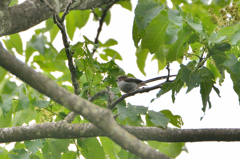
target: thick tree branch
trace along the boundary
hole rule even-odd
[[[28,0],[24,2],[24,3],[10,7],[0,8],[0,37],[6,35],[8,35],[24,31],[40,23],[45,20],[49,19],[52,15],[51,11],[39,0]],[[89,9],[96,8],[113,1],[115,0],[76,0],[76,1],[69,10],[84,10]],[[66,6],[67,6],[68,2],[67,0],[46,0],[59,12],[60,12],[64,11]],[[2,2],[7,2],[6,0]]]
[[[92,103],[71,93],[65,89],[61,87],[49,78],[37,72],[19,60],[14,56],[8,52],[0,44],[0,66],[1,66],[12,73],[35,89],[44,94],[53,100],[74,112],[81,115],[95,125],[111,139],[125,149],[134,154],[142,158],[156,159],[157,158],[161,159],[162,158],[169,158],[142,142],[135,137],[124,130],[121,126],[117,124],[115,120],[112,116],[112,114],[110,110],[99,107]]]
[[[112,91],[109,89],[110,90],[106,89],[101,91],[100,91],[94,95],[89,98],[88,100],[91,102],[92,102],[98,98],[100,96],[104,94],[108,94],[109,90]],[[71,112],[65,117],[64,121],[68,122],[66,123],[71,123],[78,114],[74,113],[75,112]]]
[[[63,122],[58,122],[54,123],[49,123],[37,124],[29,126],[24,126],[5,128],[0,128],[0,143],[23,141],[36,139],[51,138],[65,139],[84,138],[94,137],[101,136],[106,136],[106,134],[104,133],[91,123],[81,124],[71,124]],[[171,129],[169,128],[165,130],[157,127],[140,127],[126,126],[122,126],[124,129],[139,139],[143,141],[150,141],[150,140],[162,142],[192,142],[215,141],[240,141],[240,129]]]

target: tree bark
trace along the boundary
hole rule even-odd
[[[50,18],[52,15],[51,11],[46,7],[44,3],[39,0],[27,0],[21,4],[12,6],[13,7],[5,7],[7,6],[1,7],[0,6],[0,37],[6,35],[8,35],[24,31]],[[107,4],[113,1],[114,0],[76,0],[70,9],[71,10],[83,10],[95,8],[99,7],[105,4]],[[63,12],[68,2],[68,0],[48,0],[48,2],[59,12]],[[1,2],[3,3],[8,1],[4,0],[6,1],[0,1]]]
[[[51,138],[66,139],[85,138],[103,136],[108,136],[98,128],[91,123],[79,124],[71,124],[64,122],[60,121],[60,122],[49,123],[37,124],[28,126],[24,126],[5,128],[0,128],[0,143],[13,142],[23,141],[36,139]],[[126,126],[122,126],[124,129],[139,139],[143,141],[148,141],[171,142],[192,142],[215,141],[229,141],[227,142],[236,141],[240,141],[240,129],[173,129],[169,128],[165,130],[161,128],[155,127],[140,127]]]

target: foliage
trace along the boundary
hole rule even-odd
[[[178,62],[181,66],[174,81],[164,83],[161,90],[157,94],[157,98],[172,90],[172,101],[175,102],[175,96],[183,87],[187,87],[187,93],[199,86],[204,111],[212,107],[209,95],[213,89],[220,97],[220,91],[215,85],[217,81],[223,84],[226,71],[230,75],[236,92],[240,99],[240,92],[239,83],[240,79],[239,44],[240,31],[238,8],[238,3],[230,4],[230,0],[220,1],[212,1],[210,5],[206,1],[194,0],[191,4],[184,0],[171,0],[174,5],[171,9],[166,5],[165,0],[139,0],[135,10],[135,15],[133,27],[133,39],[136,49],[137,64],[140,70],[144,75],[145,62],[148,54],[153,54],[153,60],[157,60],[159,71],[174,62]],[[0,70],[0,128],[20,126],[34,120],[35,123],[52,122],[62,120],[70,111],[16,79],[1,67]],[[126,74],[115,62],[115,60],[122,60],[121,54],[110,47],[118,44],[118,40],[110,38],[105,42],[95,43],[83,35],[84,40],[71,45],[69,49],[75,52],[73,56],[77,71],[77,76],[81,91],[79,95],[86,99],[109,86],[115,94],[115,100],[121,96],[115,82],[116,76]],[[54,80],[60,85],[69,91],[74,92],[71,84],[71,75],[66,64],[67,58],[63,47],[59,52],[52,43],[60,31],[51,19],[47,19],[44,28],[35,30],[35,35],[24,45],[19,34],[10,35],[4,38],[5,47],[13,54],[23,55],[26,63]],[[1,148],[0,158],[75,158],[81,154],[86,158],[138,158],[105,137],[70,140],[47,139],[17,142],[9,153],[5,148]],[[118,124],[134,126],[157,126],[165,129],[169,124],[181,129],[183,122],[179,115],[173,115],[168,109],[157,112],[149,110],[144,106],[137,106],[121,101],[113,111],[114,115],[121,113],[117,119]],[[94,14],[94,21],[98,21],[102,14],[102,9],[97,8],[93,10],[71,11],[66,18],[66,27],[68,35],[71,40],[76,36],[75,31],[82,28],[89,20],[90,14]],[[167,155],[174,158],[180,154],[182,150],[186,150],[184,143],[162,143],[148,140],[148,144]],[[106,107],[108,95],[103,95],[93,102],[102,107]],[[131,1],[120,1],[116,4],[132,11]],[[106,25],[110,24],[112,16],[109,10],[104,21]],[[86,123],[86,120],[76,117],[73,123]],[[96,56],[107,62],[102,62],[93,56],[92,49],[97,49]],[[69,144],[77,146],[77,151],[68,151]],[[57,77],[52,74],[56,72],[62,76]],[[183,61],[187,61],[189,63],[184,66]]]

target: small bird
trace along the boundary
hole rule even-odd
[[[122,92],[127,93],[134,91],[139,89],[139,87],[146,86],[146,82],[147,83],[155,81],[162,79],[165,79],[169,77],[167,76],[165,76],[153,78],[145,81],[143,81],[139,79],[134,78],[125,76],[118,76],[116,80],[117,82],[118,87]],[[177,76],[175,75],[170,75],[172,76],[168,76],[170,77]]]

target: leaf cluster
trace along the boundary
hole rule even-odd
[[[188,86],[187,93],[190,92],[193,88],[200,87],[200,93],[202,97],[203,108],[201,109],[205,112],[206,108],[211,108],[210,94],[212,89],[220,96],[220,92],[215,84],[219,78],[219,85],[224,81],[226,71],[230,74],[234,85],[235,92],[239,95],[239,91],[236,85],[238,80],[238,72],[233,71],[229,66],[232,65],[236,66],[235,69],[237,69],[237,63],[239,55],[239,23],[238,25],[239,16],[237,3],[233,3],[232,6],[228,5],[223,9],[220,10],[220,18],[215,14],[213,9],[209,10],[211,14],[207,13],[200,17],[194,16],[197,11],[190,13],[183,10],[190,4],[185,4],[181,8],[176,4],[172,9],[158,1],[150,0],[140,0],[135,10],[135,14],[133,30],[133,38],[136,49],[137,64],[141,72],[145,74],[144,70],[145,64],[148,54],[153,54],[152,60],[157,60],[158,64],[158,70],[160,71],[168,65],[175,62],[180,63],[179,71],[175,80],[171,83],[165,83],[157,95],[158,98],[163,94],[171,90],[172,92],[172,101],[175,102],[175,96],[184,86]],[[236,63],[232,63],[229,61],[234,57]],[[213,6],[208,5],[208,8],[204,7],[206,10]],[[201,8],[204,4],[199,4]],[[189,63],[186,65],[182,63]],[[230,16],[227,18],[224,16]]]

